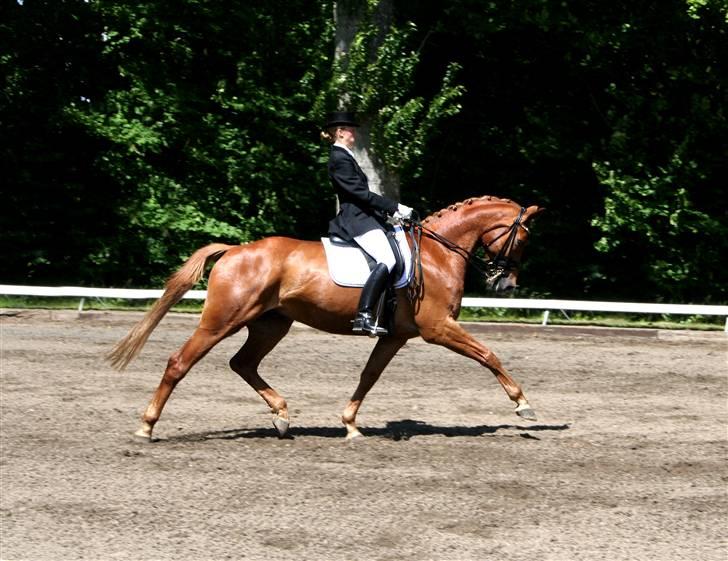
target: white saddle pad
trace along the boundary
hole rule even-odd
[[[321,238],[326,253],[329,271],[333,281],[338,285],[348,287],[362,287],[369,276],[370,270],[365,256],[358,247],[342,246],[332,244],[327,236]],[[407,285],[410,278],[410,273],[412,269],[412,258],[410,249],[407,243],[405,233],[401,226],[395,226],[395,237],[405,262],[403,274],[395,283],[395,288],[400,288]]]

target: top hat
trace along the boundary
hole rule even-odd
[[[359,123],[355,119],[354,112],[349,112],[342,111],[338,112],[332,112],[327,114],[326,124],[323,129],[327,129],[339,126],[343,126],[360,127]]]

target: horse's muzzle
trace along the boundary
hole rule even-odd
[[[496,292],[508,292],[514,290],[518,287],[516,280],[511,274],[507,276],[501,276],[492,282],[488,283],[489,287]]]
[[[495,292],[509,292],[518,288],[518,285],[514,282],[508,277],[503,277],[497,280],[499,281],[495,285]]]

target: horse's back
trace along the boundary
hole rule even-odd
[[[280,284],[292,273],[298,274],[300,269],[317,269],[317,264],[325,260],[322,244],[317,241],[309,241],[279,236],[274,236],[236,246],[227,251],[217,262],[210,273],[209,290],[219,285],[258,288]]]

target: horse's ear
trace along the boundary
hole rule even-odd
[[[527,208],[526,211],[525,215],[527,220],[531,220],[546,210],[544,207],[539,207],[535,205],[534,205]]]

